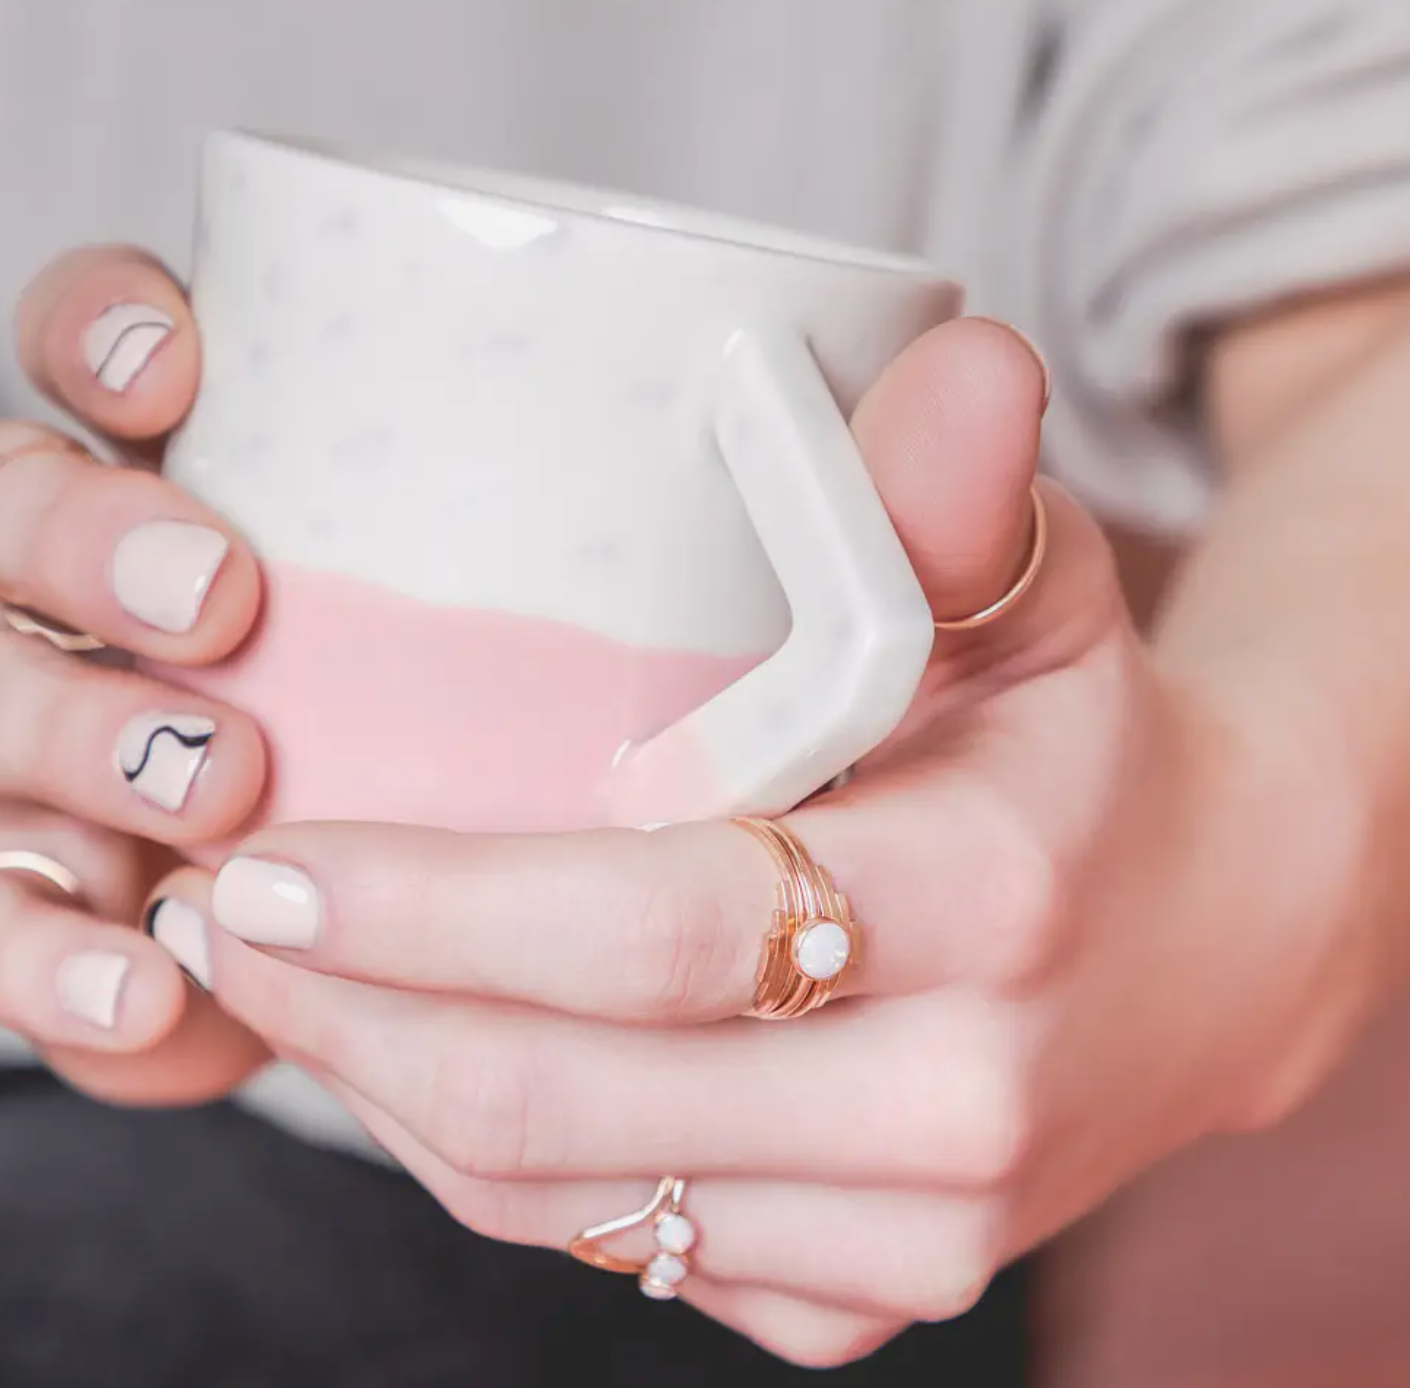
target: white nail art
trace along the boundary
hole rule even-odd
[[[126,391],[170,334],[174,324],[168,315],[148,305],[133,303],[120,303],[111,306],[90,324],[84,335],[83,348],[86,362],[101,385],[119,395]]]
[[[60,1002],[65,1011],[94,1025],[110,1030],[115,1026],[122,992],[131,962],[126,956],[101,952],[87,952],[70,956],[59,965],[56,982]]]
[[[209,745],[216,731],[216,724],[206,717],[156,712],[142,715],[132,720],[123,730],[118,741],[117,762],[121,774],[136,792],[155,805],[174,813],[183,808],[195,779],[208,755]]]
[[[229,541],[218,531],[192,523],[165,520],[145,523],[123,536],[114,549],[111,574],[114,593],[122,608],[148,625],[177,635],[193,629],[209,590],[229,552]]]
[[[201,986],[209,991],[211,974],[209,943],[205,921],[196,910],[184,902],[172,897],[156,901],[149,910],[144,921],[144,930]]]

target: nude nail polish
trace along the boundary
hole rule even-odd
[[[153,712],[140,715],[126,725],[119,736],[116,759],[119,772],[135,792],[159,808],[175,813],[182,811],[200,771],[207,759],[216,730],[216,722],[203,716]]]
[[[216,877],[212,894],[212,911],[218,923],[232,935],[253,944],[295,949],[308,948],[315,943],[322,919],[317,889],[306,873],[286,864],[255,858],[236,857],[225,864]]]
[[[120,605],[130,614],[151,627],[174,634],[189,632],[195,625],[207,595],[229,552],[229,540],[215,529],[186,522],[165,520],[144,523],[123,536],[114,549],[111,571],[112,588]]]
[[[56,985],[61,1007],[70,1014],[107,1031],[115,1027],[122,994],[131,963],[125,955],[93,951],[73,955],[62,961],[57,971]]]
[[[143,931],[156,941],[197,985],[209,991],[211,984],[211,965],[206,923],[198,911],[177,898],[161,898],[152,903],[143,920]]]
[[[89,325],[84,334],[82,344],[84,357],[89,369],[104,388],[116,394],[125,393],[169,337],[174,326],[173,318],[160,310],[141,303],[119,303],[110,306]]]

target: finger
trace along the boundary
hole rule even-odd
[[[809,1303],[787,1295],[763,1289],[713,1283],[702,1279],[696,1286],[687,1283],[683,1298],[704,1314],[736,1331],[773,1355],[806,1369],[835,1369],[867,1357],[907,1328],[904,1324],[867,1315]]]
[[[217,517],[169,483],[148,473],[100,465],[64,437],[28,424],[0,423],[0,595],[113,645],[166,663],[203,664],[229,653],[247,635],[261,600],[258,568],[248,546]]]
[[[334,978],[291,967],[211,931],[209,945],[213,985],[223,1005],[281,1052],[309,1059],[387,1111],[457,1171],[487,1179],[554,1179],[689,1172],[699,1177],[745,1171],[812,1183],[985,1190],[1009,1183],[1026,1154],[1022,1030],[1006,1007],[962,991],[885,1002],[855,1001],[785,1025],[738,1021],[671,1032],[621,1027],[503,1005],[451,1001]]]
[[[62,409],[97,431],[125,440],[152,440],[169,431],[186,415],[194,399],[200,371],[199,339],[183,291],[155,259],[134,247],[87,247],[61,256],[42,271],[23,293],[16,314],[17,349],[21,363],[33,383]]]
[[[130,1053],[147,1049],[176,1026],[185,1000],[175,965],[163,952],[128,928],[89,916],[74,905],[60,904],[33,889],[16,873],[0,871],[0,1024],[42,1046],[69,1046],[100,1051]]]
[[[61,864],[77,881],[81,905],[108,920],[136,920],[148,886],[146,852],[130,838],[69,815],[24,802],[0,799],[0,852],[34,852]],[[28,874],[19,883],[52,900],[63,902],[66,894]]]
[[[218,923],[245,942],[289,952],[302,966],[401,986],[509,999],[618,1020],[681,1023],[739,1016],[748,1010],[776,904],[777,872],[764,849],[736,825],[686,825],[646,835],[628,830],[520,837],[470,836],[401,827],[296,824],[253,835],[221,870],[214,900]],[[1036,717],[1019,739],[1001,725],[992,738],[972,737],[960,755],[944,753],[943,774],[918,775],[914,764],[850,788],[845,796],[806,808],[786,820],[850,899],[862,935],[856,962],[841,980],[841,993],[884,995],[919,991],[967,976],[1017,986],[1048,965],[1058,911],[1058,865],[1086,828],[1083,816],[1065,807],[1099,784],[1106,769],[1070,719]],[[1123,674],[1114,665],[1087,694],[1098,717],[1108,719]],[[1046,767],[1041,786],[1013,776],[1013,761]]]
[[[157,885],[143,914],[143,945],[160,950],[185,975],[186,1004],[177,1024],[154,1045],[138,1056],[114,1056],[86,1050],[48,1047],[45,1058],[72,1084],[108,1102],[148,1106],[188,1105],[221,1099],[270,1060],[268,1048],[250,1031],[221,1010],[202,984],[206,971],[200,954],[191,952],[194,936],[186,921],[208,910],[208,878],[196,868],[181,868]],[[166,907],[172,902],[181,903],[175,911]]]
[[[942,325],[917,341],[894,362],[857,408],[851,424],[873,476],[938,618],[961,617],[987,607],[1002,595],[1022,568],[1031,519],[1028,494],[1037,466],[1041,419],[1047,403],[1048,371],[1029,341],[1011,329],[985,319],[963,319]]]
[[[718,1283],[745,1284],[894,1321],[941,1321],[962,1315],[977,1303],[993,1274],[998,1231],[996,1212],[981,1200],[890,1190],[850,1190],[785,1183],[735,1179],[692,1181],[684,1207],[694,1239],[688,1250],[690,1275]],[[494,1182],[465,1177],[427,1150],[397,1121],[335,1078],[319,1078],[368,1130],[369,1134],[456,1218],[480,1234],[495,1240],[565,1249],[583,1230],[648,1206],[655,1182]],[[611,1252],[644,1263],[658,1252],[648,1225],[611,1240]]]
[[[90,820],[163,842],[187,844],[227,836],[246,820],[258,800],[265,776],[265,746],[253,721],[240,712],[128,672],[102,668],[60,654],[41,641],[0,632],[0,789],[7,796],[40,802]]]

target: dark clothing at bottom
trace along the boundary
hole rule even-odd
[[[778,1388],[823,1382],[830,1388],[1021,1388],[1026,1375],[1021,1268],[1004,1276],[978,1310],[954,1324],[915,1328],[866,1361],[821,1375],[782,1364],[686,1307],[647,1302],[630,1279],[594,1273],[559,1253],[494,1244],[460,1228],[405,1175],[306,1145],[227,1103],[179,1113],[107,1109],[75,1095],[38,1070],[0,1074],[0,1384],[5,1388],[564,1388],[586,1381],[612,1388]]]

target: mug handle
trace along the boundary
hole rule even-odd
[[[806,341],[787,331],[747,329],[736,332],[727,345],[712,419],[714,438],[791,609],[792,629],[775,654],[677,723],[619,755],[608,782],[608,813],[613,824],[640,827],[737,814],[783,814],[837,777],[886,738],[900,724],[918,689],[935,640],[930,608],[846,422]]]

